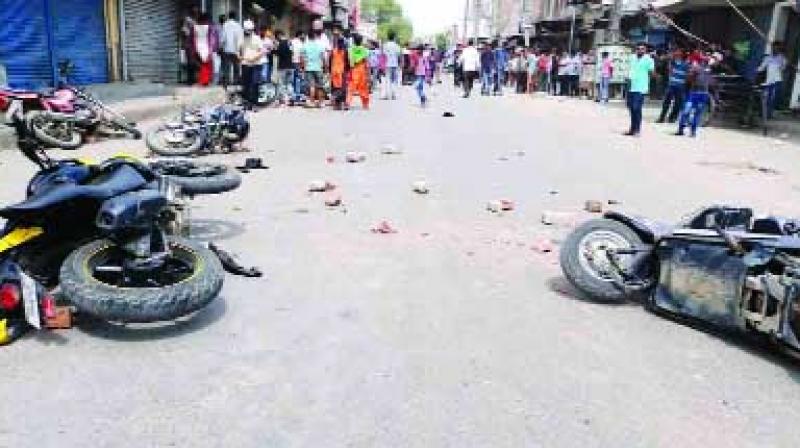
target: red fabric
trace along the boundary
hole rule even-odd
[[[213,65],[212,58],[209,58],[209,62],[201,63],[200,68],[198,74],[198,84],[204,86],[208,86],[212,80],[213,74]]]

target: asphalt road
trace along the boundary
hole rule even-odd
[[[719,129],[704,130],[698,139],[670,137],[671,127],[646,124],[642,139],[622,138],[626,117],[623,108],[537,97],[459,98],[448,87],[438,86],[427,109],[418,108],[409,88],[397,102],[374,101],[374,110],[343,112],[275,108],[252,116],[251,153],[215,156],[235,164],[250,156],[263,157],[271,169],[246,175],[241,190],[222,196],[195,200],[195,236],[214,240],[267,274],[259,280],[228,276],[222,295],[213,305],[189,319],[169,325],[120,327],[91,323],[67,331],[34,334],[0,350],[0,447],[52,446],[311,447],[668,447],[681,446],[790,447],[800,441],[800,366],[745,342],[701,332],[649,314],[636,305],[599,305],[578,298],[562,281],[555,254],[541,254],[530,247],[544,238],[559,241],[567,230],[538,223],[544,210],[579,212],[585,199],[617,200],[623,209],[671,221],[706,203],[727,202],[752,205],[762,212],[796,213],[800,192],[800,151],[789,142]],[[33,168],[13,151],[0,153],[1,201],[19,200]],[[345,205],[331,209],[305,188],[315,178],[336,183]],[[101,158],[120,151],[144,155],[141,142],[111,141],[81,151]],[[500,216],[486,212],[486,202],[497,199],[514,200],[517,209]],[[431,187],[429,195],[413,194],[410,183],[423,178]],[[346,151],[365,151],[365,163],[344,164]],[[369,229],[386,219],[398,233],[374,234]],[[388,142],[403,152],[387,156],[379,150]]]

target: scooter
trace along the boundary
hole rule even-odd
[[[647,308],[662,315],[702,326],[764,338],[780,350],[795,357],[800,357],[800,221],[776,217],[754,218],[752,209],[726,206],[711,206],[691,214],[676,225],[663,224],[645,218],[613,212],[606,213],[602,219],[591,220],[576,228],[565,241],[560,254],[560,264],[567,279],[579,290],[591,298],[600,301],[621,301],[642,297]]]

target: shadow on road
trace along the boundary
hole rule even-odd
[[[243,234],[246,231],[243,225],[221,220],[213,219],[192,219],[190,232],[192,239],[203,241],[222,241],[236,237]]]
[[[577,300],[582,302],[606,306],[639,306],[640,304],[633,300],[629,300],[617,302],[596,300],[589,297],[575,287],[564,277],[554,277],[547,280],[546,282],[547,288],[561,297]]]
[[[223,317],[227,309],[226,301],[221,296],[207,307],[187,317],[181,318],[175,321],[150,324],[124,324],[112,323],[87,317],[82,317],[77,326],[79,330],[92,336],[117,341],[137,342],[172,338],[199,331],[212,325]]]

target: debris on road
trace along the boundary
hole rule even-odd
[[[422,194],[428,194],[429,192],[429,188],[427,182],[423,180],[419,180],[412,183],[412,189],[415,193]]]
[[[509,160],[508,157],[504,156],[501,156],[496,159],[499,161],[507,161]]]
[[[241,172],[245,173],[249,173],[250,170],[265,170],[270,168],[263,163],[263,159],[259,158],[246,158],[244,165],[234,167]]]
[[[510,211],[514,210],[515,206],[513,202],[509,200],[503,199],[496,200],[490,201],[487,205],[487,210],[493,213],[498,213],[506,211]]]
[[[782,173],[774,168],[757,165],[752,162],[720,162],[702,161],[697,163],[698,165],[733,169],[753,171],[765,174],[775,175],[779,175]]]
[[[341,205],[342,203],[342,199],[340,195],[336,194],[330,194],[325,197],[324,202],[326,206],[331,207],[337,207]]]
[[[555,251],[555,245],[550,238],[538,237],[540,238],[535,239],[531,246],[531,250],[541,254],[545,254],[550,253]]]
[[[372,233],[385,234],[390,234],[397,233],[397,230],[388,222],[384,220],[370,230]]]
[[[50,317],[45,317],[45,327],[49,329],[70,329],[73,325],[73,316],[72,309],[67,306],[56,306],[54,310],[54,315]]]
[[[381,148],[381,153],[387,155],[398,155],[403,153],[404,152],[395,146],[396,145],[390,144],[384,144]]]
[[[454,114],[451,112],[448,111],[444,112],[442,116],[450,118],[450,117],[454,117]]]
[[[299,207],[294,210],[295,213],[302,214],[307,214],[311,211],[308,208],[304,207]]]
[[[366,159],[366,154],[363,152],[356,152],[350,151],[352,152],[347,152],[345,158],[348,163],[360,163],[365,161]]]
[[[606,202],[610,205],[621,205],[621,201],[614,199],[610,199]]]
[[[213,242],[209,242],[207,247],[218,257],[225,271],[232,274],[252,278],[262,277],[263,273],[256,267],[245,268],[235,260],[235,257],[228,252],[215,245]]]
[[[573,227],[577,224],[578,220],[578,216],[576,213],[568,212],[548,211],[543,212],[541,220],[542,224],[549,225]]]
[[[516,154],[518,157],[522,157],[526,155],[526,152],[522,150],[518,150],[516,153]]]
[[[335,156],[332,155],[328,155],[326,158],[326,162],[329,164],[331,164],[335,163]]]
[[[603,204],[601,201],[595,200],[587,200],[585,203],[584,210],[591,213],[602,213],[603,211]]]
[[[559,191],[557,190],[550,190],[549,193],[551,195],[558,195],[559,193]]]
[[[315,180],[309,183],[308,192],[325,192],[334,190],[336,187],[336,185],[328,181],[320,180]]]

